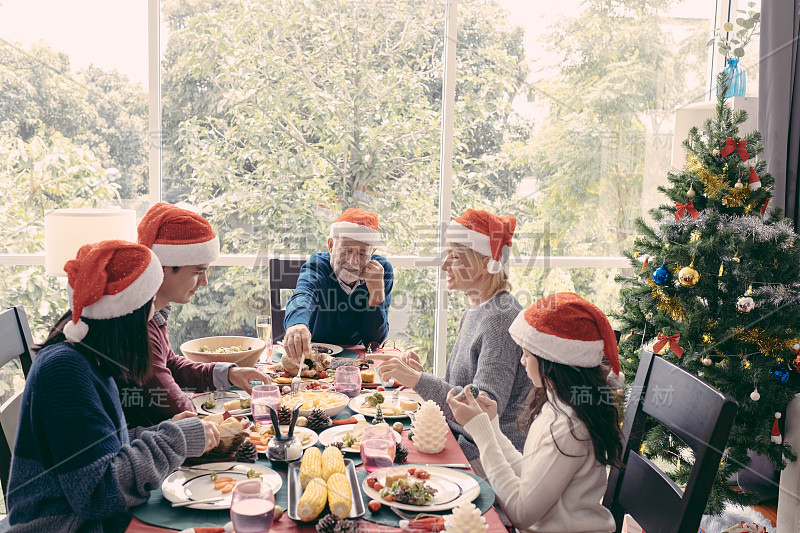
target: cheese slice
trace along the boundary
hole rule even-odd
[[[412,400],[406,400],[400,399],[399,404],[400,408],[404,411],[416,411],[419,406],[417,402]]]
[[[240,399],[236,399],[225,403],[223,407],[225,411],[228,411],[241,409],[241,401]]]

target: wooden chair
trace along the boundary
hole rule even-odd
[[[273,344],[283,339],[285,332],[284,324],[285,314],[285,310],[282,304],[281,293],[282,289],[287,289],[294,290],[297,283],[302,265],[306,262],[305,260],[291,259],[277,259],[273,258],[268,260],[270,290],[270,313],[272,325]]]
[[[695,376],[648,351],[644,351],[635,377],[622,427],[624,469],[611,468],[603,504],[613,513],[617,528],[617,533],[621,531],[625,511],[648,533],[697,533],[707,501],[738,407],[734,399],[718,391]],[[639,453],[648,418],[652,418],[673,433],[693,450],[694,464],[686,486],[683,490],[654,464]]]
[[[18,360],[26,379],[33,360],[30,348],[33,342],[26,315],[22,306],[15,306],[0,312],[0,359],[0,367],[4,366],[14,360]],[[7,494],[7,487],[9,478],[12,454],[16,435],[22,396],[22,390],[4,402],[0,407],[0,424],[3,428],[0,432],[0,481],[4,495]]]

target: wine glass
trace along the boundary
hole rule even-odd
[[[344,394],[351,398],[353,398],[359,395],[361,388],[362,382],[359,368],[355,366],[343,366],[336,369],[334,377],[334,390]]]
[[[258,385],[253,387],[251,394],[251,401],[252,415],[255,421],[260,425],[271,423],[269,406],[271,406],[278,411],[282,398],[279,386],[272,384],[270,385]]]
[[[250,480],[237,483],[233,488],[230,515],[236,533],[261,533],[270,531],[274,516],[274,494],[269,484],[260,480]]]
[[[262,359],[268,362],[272,360],[273,353],[272,334],[272,327],[271,316],[267,315],[259,315],[256,319],[256,330],[258,338],[264,341],[266,345]]]
[[[370,473],[381,468],[392,466],[394,461],[396,449],[395,432],[390,426],[383,426],[373,425],[365,428],[362,433],[360,445],[360,452],[364,468]]]

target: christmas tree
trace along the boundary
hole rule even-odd
[[[652,227],[640,218],[636,223],[637,237],[628,256],[634,268],[634,277],[620,277],[622,308],[614,315],[621,328],[620,358],[629,383],[636,373],[642,348],[650,349],[737,400],[740,408],[707,507],[707,513],[720,514],[726,501],[744,504],[754,504],[754,496],[734,491],[727,478],[750,464],[748,449],[768,457],[778,470],[796,458],[795,451],[782,442],[776,413],[782,413],[800,387],[800,279],[799,243],[792,223],[777,209],[767,210],[775,178],[765,172],[766,162],[757,156],[764,151],[759,132],[741,134],[739,128],[747,119],[746,111],[733,112],[724,99],[728,83],[724,72],[718,79],[719,92],[715,117],[706,121],[702,129],[692,128],[683,145],[686,150],[685,168],[668,173],[669,187],[658,188],[670,201],[649,212],[655,223]],[[655,423],[645,436],[644,454],[673,464],[671,475],[678,484],[686,484],[693,462],[685,444]]]

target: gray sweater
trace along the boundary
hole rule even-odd
[[[520,452],[524,448],[526,434],[517,427],[516,420],[525,410],[524,404],[532,385],[520,361],[522,350],[509,335],[508,328],[521,310],[521,306],[510,292],[501,292],[485,303],[467,308],[462,315],[459,332],[448,360],[444,379],[423,373],[414,389],[426,400],[432,400],[441,407],[467,459],[471,461],[479,457],[478,449],[467,432],[454,421],[452,413],[446,402],[447,392],[454,387],[459,390],[471,382],[497,402],[501,430]]]

